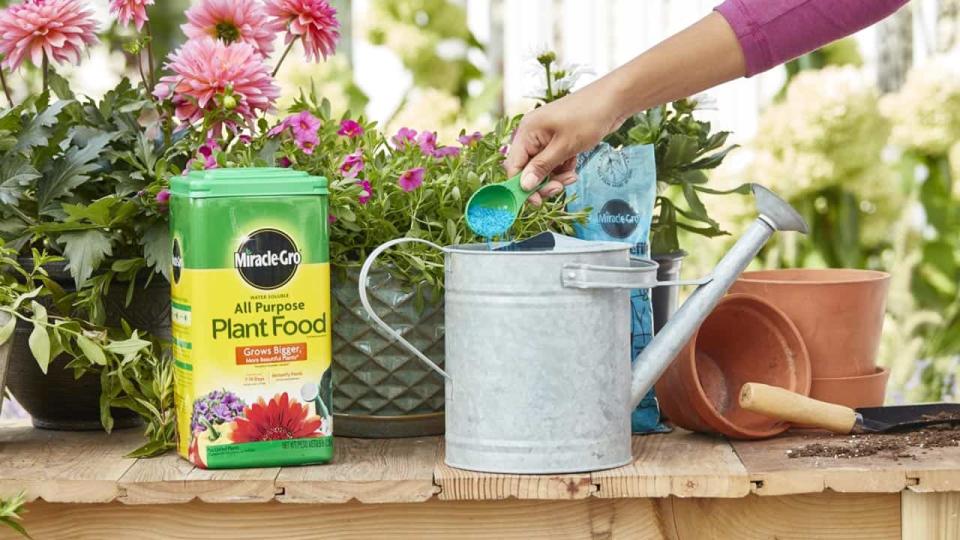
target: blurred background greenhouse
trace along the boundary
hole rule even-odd
[[[767,249],[757,264],[766,267],[854,267],[886,270],[893,274],[881,363],[892,370],[889,402],[960,399],[957,376],[960,371],[960,44],[960,0],[913,0],[907,9],[879,25],[757,77],[736,81],[712,90],[703,115],[740,145],[710,179],[719,189],[754,180],[776,189],[805,213],[813,228],[810,238],[786,237]],[[322,65],[289,62],[280,75],[288,100],[295,98],[293,88],[313,85],[332,102],[335,112],[360,111],[392,130],[401,126],[435,130],[450,143],[462,127],[468,131],[489,129],[497,117],[522,113],[533,108],[537,84],[534,51],[552,48],[563,63],[579,66],[580,87],[708,13],[718,0],[336,0],[345,31],[336,56]],[[123,46],[130,38],[117,28],[70,76],[82,93],[99,96],[137,68]],[[175,46],[188,0],[157,0],[154,33],[160,50]],[[685,272],[697,276],[711,268],[732,237],[686,238],[682,244],[690,253]],[[711,214],[732,234],[746,225],[752,206],[741,194],[706,198]],[[13,84],[19,96],[36,91],[41,81],[38,77]],[[110,26],[105,0],[92,0],[105,27]]]

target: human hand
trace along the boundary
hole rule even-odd
[[[576,155],[594,147],[609,133],[615,130],[623,120],[615,108],[616,94],[607,90],[601,80],[583,89],[528,113],[522,120],[516,133],[505,163],[508,175],[512,177],[522,171],[521,184],[525,190],[532,190],[550,175],[550,181],[528,199],[533,205],[540,205],[543,199],[558,195],[566,186],[576,182]]]

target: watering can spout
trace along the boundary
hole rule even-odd
[[[806,222],[790,205],[768,189],[755,184],[751,187],[756,200],[759,216],[717,265],[710,281],[698,287],[639,356],[635,361],[631,385],[631,410],[635,408],[664,372],[734,282],[752,261],[763,246],[776,231],[794,231],[806,234],[808,230]]]

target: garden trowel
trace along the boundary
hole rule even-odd
[[[960,403],[930,403],[926,404],[861,408],[854,409],[844,406],[817,400],[780,388],[758,383],[747,383],[742,386],[738,403],[744,409],[773,418],[804,426],[822,428],[839,434],[862,433],[873,433],[915,430],[934,425],[960,426]]]

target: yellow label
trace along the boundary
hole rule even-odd
[[[327,263],[301,264],[282,287],[263,291],[240,278],[236,269],[183,269],[173,287],[172,310],[178,422],[178,452],[199,466],[247,466],[257,463],[257,451],[275,463],[277,453],[321,450],[332,452],[332,444],[315,442],[332,434],[332,420],[327,409],[329,384],[321,383],[331,363],[330,269]],[[248,444],[242,448],[210,448]],[[300,446],[289,443],[300,439]]]

